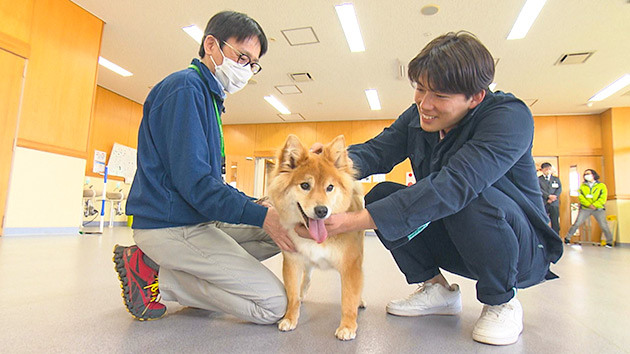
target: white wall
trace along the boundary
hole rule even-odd
[[[82,190],[84,182],[85,160],[56,154],[17,147],[13,159],[13,166],[10,181],[4,227],[4,235],[41,234],[55,234],[78,233],[82,218]]]

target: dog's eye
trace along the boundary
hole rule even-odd
[[[300,184],[301,189],[305,190],[306,191],[310,190],[310,184],[306,182],[304,182]]]
[[[334,188],[334,187],[331,183],[326,189],[327,192],[331,192]]]

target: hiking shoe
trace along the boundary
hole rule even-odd
[[[461,299],[461,293],[457,284],[452,284],[449,289],[440,284],[422,283],[417,290],[406,298],[397,300],[390,301],[387,305],[386,310],[389,314],[400,316],[444,315],[454,315],[460,313],[462,308]]]
[[[570,238],[564,238],[564,243],[568,245],[571,244]]]
[[[158,276],[157,270],[150,267],[146,264],[143,258],[144,253],[136,246],[125,247],[115,244],[113,260],[115,264],[115,269],[121,282],[122,294],[125,305],[128,311],[135,319],[143,321],[161,318],[166,312],[166,306],[160,303]]]
[[[605,248],[612,248],[613,247],[612,244],[608,243],[606,245],[605,243]]]
[[[514,296],[509,302],[499,305],[492,306],[490,305],[484,305],[481,315],[474,327],[472,335],[473,340],[483,343],[495,345],[507,345],[515,343],[523,330],[523,312],[521,304]]]

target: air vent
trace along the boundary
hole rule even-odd
[[[538,99],[522,99],[522,100],[527,106],[531,107],[536,103],[538,102]]]
[[[592,56],[594,52],[583,52],[579,53],[574,53],[562,54],[556,63],[556,65],[562,65],[579,64],[583,63]]]
[[[294,85],[282,85],[278,86],[275,86],[276,90],[278,90],[282,95],[297,94],[301,94],[302,92],[298,86]]]
[[[313,81],[313,79],[310,73],[304,72],[300,72],[302,73],[290,73],[289,75],[291,79],[295,82],[306,82]]]
[[[319,40],[312,27],[304,27],[302,28],[297,28],[293,29],[281,30],[282,34],[290,45],[293,46],[312,44],[319,43]]]
[[[305,117],[304,117],[299,113],[293,113],[289,114],[277,114],[277,115],[281,120],[289,122],[298,122],[305,121]]]

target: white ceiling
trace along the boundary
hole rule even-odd
[[[535,115],[599,113],[611,107],[630,106],[630,86],[607,99],[587,107],[586,102],[594,94],[630,70],[630,0],[548,0],[525,39],[508,41],[506,38],[525,0],[353,0],[367,51],[350,53],[334,8],[344,0],[257,0],[232,1],[220,0],[191,1],[187,0],[72,0],[105,22],[101,52],[102,56],[134,73],[131,77],[123,77],[99,67],[98,84],[141,104],[153,85],[172,72],[185,68],[197,54],[198,45],[180,29],[194,23],[203,30],[211,15],[223,10],[245,12],[259,22],[270,40],[268,53],[261,58],[262,72],[254,77],[256,82],[235,95],[229,95],[226,103],[227,111],[223,118],[225,124],[282,122],[274,108],[262,98],[272,93],[294,113],[299,113],[308,121],[379,119],[395,119],[412,101],[413,92],[406,78],[397,77],[398,62],[407,63],[433,38],[446,32],[464,29],[475,33],[499,61],[496,72],[497,90],[511,92],[523,99],[538,100],[531,108]],[[291,47],[280,31],[300,27],[312,27],[320,43]],[[294,84],[288,73],[309,72],[315,81],[297,84],[303,94],[282,95],[273,86]],[[595,52],[585,63],[562,66],[555,65],[562,53]],[[383,109],[371,112],[364,93],[369,88],[377,88]],[[420,9],[427,4],[437,4],[441,10],[433,16],[422,15]]]

